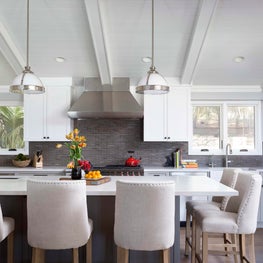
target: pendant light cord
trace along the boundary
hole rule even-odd
[[[152,0],[152,60],[151,69],[154,70],[155,70],[154,61],[154,0]]]
[[[26,69],[29,70],[30,70],[29,63],[29,0],[27,0],[27,43],[26,50],[27,54],[26,59]]]

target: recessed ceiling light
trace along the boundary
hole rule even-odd
[[[233,59],[235,61],[233,62],[239,63],[243,62],[245,59],[243,56],[238,56]]]
[[[61,63],[63,63],[65,60],[65,58],[61,57],[57,57],[55,58],[56,62]]]
[[[151,57],[143,57],[142,60],[142,62],[146,63],[150,63],[152,61]]]

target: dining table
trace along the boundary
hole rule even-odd
[[[174,176],[165,176],[161,177],[147,176],[109,176],[109,180],[106,183],[94,185],[87,185],[86,190],[87,198],[91,197],[88,201],[88,207],[92,206],[92,200],[97,197],[104,197],[103,202],[105,201],[107,197],[115,198],[116,192],[116,182],[117,180],[136,182],[134,181],[144,182],[175,181],[175,190],[174,194],[175,198],[175,241],[172,249],[171,250],[171,262],[176,263],[180,263],[180,211],[180,198],[183,197],[205,198],[209,199],[213,196],[237,196],[238,192],[234,189],[226,186],[221,183],[206,176],[193,176],[178,175]],[[6,177],[0,180],[0,202],[5,208],[4,202],[10,197],[21,197],[26,198],[27,194],[27,179],[42,180],[54,180],[69,179],[68,177],[49,174],[48,176],[26,176],[26,175],[14,177]],[[95,251],[93,261],[94,263],[101,262],[108,262],[105,258],[110,258],[114,261],[116,260],[115,255],[108,255],[103,258],[102,256],[96,256],[97,252],[101,254],[103,253],[103,249],[96,248],[101,245],[99,239],[105,240],[98,236],[98,240],[95,239],[96,247],[93,251]],[[102,216],[107,217],[105,213],[105,208],[99,209],[96,205],[96,211],[93,215],[100,221]],[[108,214],[112,214],[112,218],[109,220],[113,221],[114,217],[114,212],[110,211],[115,209],[106,208]],[[12,201],[8,201],[8,206],[12,205]],[[113,227],[114,222],[111,222],[111,227]],[[114,200],[111,202],[114,207]],[[94,232],[96,231],[96,227],[94,227]],[[108,246],[102,245],[102,248]],[[95,217],[92,219],[96,221]],[[20,211],[26,212],[21,209]]]

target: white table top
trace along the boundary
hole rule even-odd
[[[176,184],[175,185],[175,195],[182,196],[195,196],[199,195],[228,196],[238,195],[237,191],[218,182],[205,176],[192,176],[176,175],[178,176],[164,177],[148,177],[128,176],[130,177],[122,176],[112,176],[111,181],[100,185],[87,185],[87,196],[114,196],[116,193],[116,181],[118,180],[147,182],[152,181],[167,181],[174,180]],[[45,176],[41,177],[27,176],[21,176],[21,178],[15,179],[0,179],[0,195],[27,195],[26,182],[28,178],[31,178],[39,180],[57,180],[62,177],[57,175],[55,176]]]

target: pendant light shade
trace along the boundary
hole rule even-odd
[[[163,94],[168,92],[169,91],[169,87],[167,84],[166,80],[154,69],[150,68],[150,69],[147,74],[147,76],[143,77],[138,84],[137,89],[136,87],[136,92],[140,94]]]
[[[40,94],[45,92],[45,90],[43,85],[39,78],[34,75],[32,71],[26,69],[14,79],[10,87],[10,92],[14,93],[25,94]]]
[[[40,94],[45,92],[45,89],[40,79],[36,76],[34,74],[31,70],[29,64],[29,0],[27,0],[27,64],[24,69],[23,72],[14,79],[10,87],[10,92],[14,93],[25,94]]]
[[[152,63],[147,75],[140,80],[136,88],[136,93],[143,94],[164,94],[168,92],[169,92],[169,87],[166,81],[163,76],[156,71],[154,64],[154,0],[152,0],[152,59]]]

